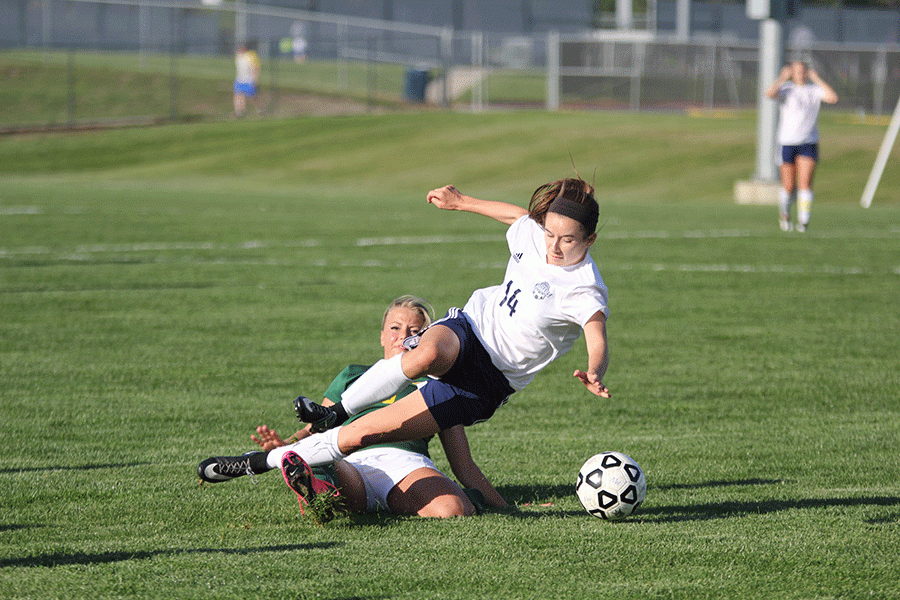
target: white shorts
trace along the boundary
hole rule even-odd
[[[364,483],[367,496],[367,511],[374,512],[380,510],[389,510],[387,497],[391,489],[415,470],[422,468],[428,468],[437,470],[432,460],[421,454],[395,448],[368,448],[353,453],[343,459],[358,471]]]

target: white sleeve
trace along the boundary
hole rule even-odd
[[[564,303],[561,308],[566,316],[574,322],[579,323],[582,328],[595,313],[601,310],[605,317],[609,318],[608,299],[608,293],[606,288],[579,288],[567,296]]]
[[[506,235],[509,251],[512,253],[517,241],[523,236],[534,236],[534,228],[539,226],[526,214],[521,217],[509,226]]]

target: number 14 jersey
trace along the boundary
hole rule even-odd
[[[547,265],[543,228],[526,215],[512,224],[506,234],[511,255],[506,270],[503,284],[474,291],[463,310],[495,365],[507,378],[516,391],[523,389],[543,367],[570,350],[581,334],[583,327],[594,314],[601,310],[608,318],[608,291],[589,252],[579,264],[566,267]]]

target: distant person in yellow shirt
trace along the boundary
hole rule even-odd
[[[236,54],[236,76],[233,89],[234,97],[234,115],[241,118],[246,113],[248,104],[256,96],[260,72],[260,61],[256,52],[249,49],[246,44],[241,44]]]

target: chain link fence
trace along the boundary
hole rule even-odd
[[[558,70],[551,63],[548,77],[557,79],[548,89],[558,86],[561,104],[623,108],[635,110],[672,108],[737,109],[755,107],[759,94],[758,67],[758,47],[756,43],[710,37],[686,42],[642,34],[626,36],[597,34],[592,36],[567,36],[558,40],[560,57]],[[895,45],[811,43],[801,46],[788,46],[785,51],[786,59],[803,59],[835,88],[840,97],[839,109],[877,115],[891,113],[900,95],[900,47]]]
[[[20,0],[0,4],[0,72],[5,82],[0,127],[16,130],[29,127],[101,125],[120,122],[230,118],[236,41],[248,41],[257,49],[263,68],[254,115],[279,117],[314,114],[341,114],[429,107],[479,111],[493,108],[682,109],[754,109],[759,92],[757,42],[710,36],[685,41],[646,32],[525,35],[469,31],[235,3],[217,5],[159,0]],[[870,114],[891,113],[900,93],[900,48],[895,44],[845,44],[811,43],[787,48],[786,55],[806,58],[839,93],[841,109]]]

